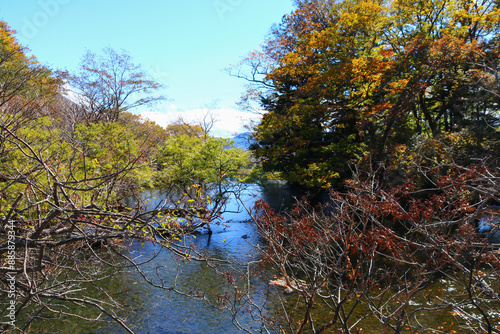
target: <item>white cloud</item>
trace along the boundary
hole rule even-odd
[[[230,137],[240,133],[248,131],[245,127],[248,123],[260,121],[261,115],[255,113],[242,111],[237,109],[225,108],[217,108],[210,111],[210,113],[215,117],[215,123],[211,130],[211,134],[215,136],[226,137]],[[200,123],[205,115],[207,115],[208,109],[205,108],[193,109],[185,111],[179,110],[175,104],[168,104],[165,111],[144,111],[139,113],[143,118],[151,120],[163,127],[165,127],[173,123],[180,118],[187,122],[194,123]]]

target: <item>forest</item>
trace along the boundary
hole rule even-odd
[[[246,101],[259,100],[267,112],[255,131],[255,155],[263,160],[265,169],[281,172],[288,181],[312,188],[326,188],[337,187],[352,174],[349,165],[358,164],[384,166],[388,179],[403,179],[411,164],[423,162],[422,156],[444,163],[448,162],[445,152],[453,153],[458,164],[470,164],[472,159],[490,156],[498,152],[498,70],[498,9],[495,1],[418,1],[367,2],[363,1],[300,1],[298,9],[273,30],[262,51],[251,54],[234,73],[248,80],[250,84]]]
[[[104,282],[131,271],[153,288],[198,300],[230,314],[235,332],[270,333],[500,333],[500,35],[500,3],[495,0],[425,0],[363,1],[295,0],[296,9],[274,26],[263,45],[227,71],[249,84],[240,101],[242,108],[263,110],[262,120],[252,128],[250,151],[239,148],[230,140],[209,135],[214,120],[209,113],[196,125],[180,120],[164,128],[133,113],[165,99],[158,84],[126,53],[109,48],[84,54],[78,71],[74,73],[46,68],[20,44],[7,22],[0,21],[0,331],[16,333],[42,332],[39,325],[48,319],[78,319],[90,322],[113,321],[126,333],[139,332],[127,320],[128,307],[119,304]],[[249,222],[260,238],[254,247],[259,256],[244,264],[199,250],[191,240],[201,233],[211,235],[213,226],[227,223],[223,218],[230,200],[241,201],[240,209],[248,212]],[[199,262],[221,277],[223,291],[202,291],[184,281],[181,274],[167,280],[160,266],[147,273],[143,265],[151,261],[131,257],[127,251],[131,241],[156,247],[175,256],[179,267]],[[280,179],[305,194],[290,209],[276,210],[263,200],[248,208],[241,199],[249,184],[263,184]],[[151,207],[143,194],[152,189],[163,189],[162,205]],[[266,284],[266,297],[254,295],[255,276]],[[433,293],[429,288],[448,281],[447,293]],[[245,325],[245,317],[251,317],[253,326]],[[438,321],[445,313],[450,320]]]

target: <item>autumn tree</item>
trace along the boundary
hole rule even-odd
[[[255,136],[258,141],[254,152],[263,159],[264,168],[283,172],[289,181],[309,187],[328,188],[351,174],[345,162],[356,162],[368,157],[373,161],[387,161],[388,155],[399,145],[408,145],[419,136],[437,139],[442,133],[457,132],[464,128],[478,129],[471,124],[483,124],[486,129],[498,118],[497,103],[493,85],[495,68],[490,61],[496,57],[493,47],[498,36],[498,9],[495,1],[470,2],[438,1],[407,2],[355,1],[330,2],[326,1],[297,1],[297,10],[285,17],[280,25],[274,28],[262,51],[253,53],[246,61],[248,72],[241,68],[236,74],[247,79],[252,84],[249,94],[257,98],[267,112],[255,131]],[[478,137],[485,140],[495,136],[495,130]]]
[[[192,124],[180,118],[175,121],[167,126],[166,129],[169,135],[174,137],[181,136],[198,137],[200,138],[206,135],[202,127],[198,124]]]
[[[131,57],[124,51],[118,52],[110,48],[105,48],[100,56],[88,50],[82,59],[79,72],[67,76],[71,90],[76,94],[81,111],[81,117],[88,122],[106,121],[110,122],[117,121],[121,112],[128,111],[141,106],[147,106],[164,99],[163,95],[154,95],[162,86],[147,75],[141,67],[133,62]]]
[[[28,57],[26,54],[27,49],[17,42],[10,27],[4,22],[0,20],[0,68],[2,72],[0,92],[1,96],[0,103],[0,108],[2,120],[4,124],[8,124],[12,129],[23,124],[23,122],[37,116],[50,114],[49,104],[56,95],[58,87],[57,82],[51,74],[51,71],[37,62],[33,57]]]
[[[137,139],[142,138],[144,144],[140,147],[144,159],[148,159],[156,153],[157,147],[167,139],[171,134],[169,130],[164,128],[153,121],[146,119],[139,115],[133,114],[129,112],[122,112],[117,123],[119,123],[130,131]]]
[[[476,227],[480,219],[491,222],[500,199],[498,170],[489,170],[484,163],[466,168],[457,165],[421,170],[432,182],[432,189],[417,189],[414,182],[408,180],[403,186],[386,191],[380,186],[375,173],[364,175],[357,173],[347,183],[345,192],[331,191],[328,202],[317,206],[309,204],[307,200],[301,200],[289,211],[278,213],[262,202],[258,203],[254,212],[253,219],[263,240],[263,262],[272,265],[277,277],[270,282],[293,294],[280,297],[282,307],[261,306],[247,301],[256,316],[260,316],[269,331],[297,333],[325,333],[334,330],[344,333],[361,333],[365,328],[378,332],[411,333],[443,330],[448,333],[470,332],[499,333],[498,323],[495,315],[500,301],[498,285],[500,260],[496,244],[491,245],[491,240],[498,240],[498,229],[493,224],[489,234],[480,234]],[[455,317],[453,321],[431,324],[425,319],[441,316]],[[445,288],[436,288],[441,279],[449,283]],[[496,233],[496,239],[490,237]]]

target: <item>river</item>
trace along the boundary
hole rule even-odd
[[[177,293],[156,288],[148,284],[134,270],[128,270],[105,281],[101,284],[126,311],[116,313],[126,319],[126,324],[137,333],[187,334],[204,333],[234,333],[238,332],[234,324],[232,315],[204,301],[181,295]],[[212,225],[212,236],[205,232],[183,241],[191,243],[201,252],[206,252],[215,258],[234,260],[238,262],[241,269],[248,263],[258,259],[259,255],[254,245],[259,244],[259,238],[252,224],[248,222],[249,216],[245,209],[235,201],[230,201],[226,210],[223,223],[219,225]],[[154,253],[160,253],[154,260],[141,266],[142,270],[154,277],[155,268],[162,266],[161,274],[168,284],[178,277],[178,287],[185,292],[195,287],[202,291],[209,291],[213,296],[227,288],[218,273],[203,262],[180,263],[178,257],[152,243],[142,244],[136,241],[127,244],[125,255],[144,260],[149,259]],[[103,315],[102,322],[89,323],[75,318],[37,322],[32,329],[39,333],[127,333],[121,326]],[[285,182],[269,182],[266,186],[248,185],[241,198],[246,207],[251,208],[256,201],[262,199],[272,204],[274,208],[288,207],[292,204],[295,193]],[[269,287],[268,280],[252,279],[253,289],[258,300],[260,292],[266,291]],[[150,198],[150,207],[156,207],[162,200],[161,192],[153,191],[144,193],[144,198]],[[246,327],[258,327],[260,323],[251,320],[248,316],[242,315],[237,318]],[[97,314],[89,309],[79,314],[89,316]]]
[[[126,270],[121,273],[105,281],[102,286],[123,306],[124,311],[116,311],[118,315],[126,319],[126,324],[137,333],[179,334],[232,333],[239,333],[234,323],[236,319],[245,328],[259,329],[261,323],[242,311],[235,319],[230,313],[204,301],[170,291],[159,289],[147,284],[139,274],[132,270]],[[125,249],[125,255],[139,259],[150,259],[153,254],[158,254],[154,259],[140,267],[155,283],[159,283],[154,274],[156,269],[160,267],[161,276],[169,286],[178,277],[177,289],[188,292],[196,288],[207,293],[207,297],[213,301],[228,287],[218,273],[203,262],[182,263],[181,259],[152,243],[129,242]],[[252,223],[248,222],[249,214],[233,200],[229,205],[225,214],[223,224],[212,226],[213,234],[203,233],[194,237],[187,237],[184,242],[191,243],[201,252],[206,252],[212,257],[234,261],[238,263],[233,269],[244,271],[246,264],[259,260],[259,253],[255,246],[261,243]],[[77,319],[67,319],[54,321],[38,322],[33,329],[38,333],[127,333],[121,326],[103,315],[101,322],[91,323]],[[250,208],[259,199],[265,200],[277,209],[289,207],[300,194],[281,182],[270,182],[266,187],[251,184],[241,197],[246,207]],[[445,328],[460,333],[469,333],[460,329],[457,325],[457,318],[452,315],[449,309],[442,309],[422,316],[421,323],[433,328]],[[251,292],[253,300],[261,306],[270,287],[269,282],[276,273],[271,270],[264,270],[261,274],[250,278],[252,287]],[[426,289],[426,295],[439,296],[446,296],[456,291],[458,286],[453,282],[440,279]],[[371,322],[362,322],[363,333],[380,333],[382,329],[377,321],[372,318]],[[153,208],[162,200],[161,193],[156,191],[143,194],[152,200],[150,204]],[[286,296],[285,303],[298,306],[297,295]],[[425,306],[427,300],[423,297],[412,300],[416,307]],[[278,301],[271,295],[265,310],[271,310]],[[318,316],[327,317],[332,316],[328,312],[319,310]],[[96,315],[94,311],[88,310],[81,315]],[[359,307],[356,311],[361,317],[365,311]],[[500,313],[495,316],[500,318]]]

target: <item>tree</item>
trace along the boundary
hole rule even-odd
[[[105,314],[119,323],[129,332],[134,332],[116,313],[121,308],[100,284],[105,279],[128,269],[136,269],[137,262],[119,255],[124,244],[119,240],[134,240],[163,244],[168,250],[182,235],[182,229],[175,227],[175,236],[161,234],[158,229],[166,219],[140,205],[132,212],[117,201],[124,196],[134,196],[141,171],[150,171],[150,166],[142,161],[138,149],[139,145],[129,134],[112,123],[83,126],[77,130],[74,142],[68,142],[49,118],[37,118],[15,133],[3,126],[1,150],[9,153],[3,156],[7,163],[2,166],[0,209],[0,252],[2,259],[0,271],[1,315],[3,320],[9,313],[7,307],[11,301],[15,303],[15,321],[2,324],[2,330],[8,329],[26,332],[43,317],[76,317],[95,321]],[[98,311],[81,315],[81,307],[92,308]],[[181,254],[178,247],[172,248],[175,254]]]
[[[384,2],[380,1],[344,1],[335,3],[327,1],[297,1],[297,10],[284,18],[282,24],[273,30],[262,51],[253,53],[244,63],[251,71],[245,76],[241,70],[237,73],[252,83],[249,94],[257,97],[267,112],[253,134],[258,142],[254,147],[256,155],[262,159],[264,168],[283,172],[288,181],[313,188],[329,188],[351,174],[345,161],[359,162],[363,159],[384,163],[398,145],[409,145],[417,136],[436,137],[448,132],[457,132],[466,127],[475,131],[471,125],[498,118],[498,107],[492,83],[495,69],[491,62],[497,55],[492,47],[498,38],[497,2],[493,1],[472,2],[436,1],[409,2],[405,1]]]
[[[156,186],[160,189],[169,190],[172,197],[171,203],[176,203],[175,198],[180,198],[175,211],[181,210],[191,221],[192,227],[197,228],[207,225],[218,220],[224,211],[227,200],[234,194],[240,194],[242,187],[241,183],[247,174],[251,164],[248,152],[234,146],[233,142],[227,139],[217,138],[206,136],[200,137],[191,135],[181,134],[169,138],[159,147],[155,160],[158,167],[158,172],[156,176]],[[193,204],[195,208],[205,208],[211,210],[192,210]],[[194,129],[192,125],[187,129]],[[200,220],[201,215],[204,219]]]
[[[17,43],[12,31],[4,21],[0,21],[0,68],[1,72],[0,83],[0,108],[2,121],[13,129],[22,125],[25,121],[41,115],[45,115],[50,113],[49,104],[56,95],[58,88],[58,81],[51,75],[51,71],[38,63],[35,58],[31,58],[25,55],[27,48]]]
[[[144,136],[148,124],[139,124],[132,122],[91,122],[99,120],[116,120],[119,111],[154,100],[146,97],[131,103],[127,100],[133,92],[143,91],[149,84],[137,73],[111,87],[118,89],[113,96],[116,108],[110,113],[105,108],[91,112],[87,124],[77,124],[70,129],[57,118],[61,99],[59,82],[52,75],[50,71],[25,55],[26,49],[19,45],[7,25],[1,21],[0,26],[0,263],[0,331],[29,332],[42,319],[75,317],[97,322],[103,314],[116,321],[128,332],[134,332],[117,313],[122,308],[102,285],[103,281],[128,269],[137,270],[141,275],[140,262],[123,254],[123,240],[155,243],[188,261],[195,259],[203,261],[204,257],[182,242],[183,226],[167,226],[166,221],[177,221],[177,216],[148,209],[137,192],[145,177],[151,178],[151,162],[146,154],[153,150],[147,146],[156,144],[153,138]],[[125,207],[118,201],[125,196],[133,196],[139,203],[133,210]],[[108,92],[101,91],[92,103],[105,105]],[[127,59],[120,56],[108,64],[129,65]],[[90,82],[87,88],[97,87],[111,77],[107,75],[94,86]],[[131,68],[126,66],[117,78],[124,79]],[[178,292],[175,281],[163,288]],[[91,308],[96,312],[82,312]]]
[[[423,171],[432,182],[432,189],[418,189],[410,179],[401,187],[385,190],[381,188],[374,173],[362,176],[356,172],[353,179],[347,181],[347,192],[332,191],[326,204],[314,208],[305,200],[299,201],[292,210],[277,214],[264,203],[258,203],[253,220],[264,241],[263,262],[271,265],[282,278],[271,282],[295,292],[295,297],[281,298],[283,307],[274,314],[268,304],[259,309],[250,301],[246,301],[263,321],[268,331],[299,333],[308,332],[321,333],[336,329],[343,333],[361,333],[367,321],[374,320],[379,323],[378,327],[371,321],[369,327],[380,332],[426,332],[440,329],[448,333],[469,332],[499,333],[495,315],[500,299],[498,287],[500,259],[497,245],[490,245],[488,236],[482,235],[475,229],[478,220],[484,216],[492,218],[487,211],[500,203],[498,170],[489,170],[484,163],[466,168],[455,165],[446,165]],[[454,323],[440,324],[437,328],[423,320],[426,313],[430,318],[433,312],[445,312],[455,316]],[[429,292],[428,287],[442,278],[452,284],[454,290]],[[494,226],[493,233],[499,233]]]
[[[124,50],[120,53],[110,48],[105,48],[102,55],[97,55],[89,50],[83,57],[78,74],[67,75],[69,83],[80,99],[79,104],[82,113],[81,117],[88,122],[106,121],[110,122],[117,121],[121,112],[128,111],[136,107],[150,105],[164,99],[164,96],[157,96],[151,95],[162,86],[155,81],[149,78],[139,65],[133,63],[131,58]]]
[[[170,124],[166,128],[166,129],[170,136],[176,137],[179,136],[188,136],[201,137],[205,136],[205,132],[201,126],[197,124],[191,124],[187,122],[181,118]]]
[[[135,136],[136,140],[142,139],[145,143],[140,148],[144,157],[148,158],[156,153],[156,148],[167,139],[170,134],[167,126],[167,129],[165,129],[153,121],[146,119],[144,119],[140,116],[127,112],[123,112],[120,116],[118,123],[124,126]]]

